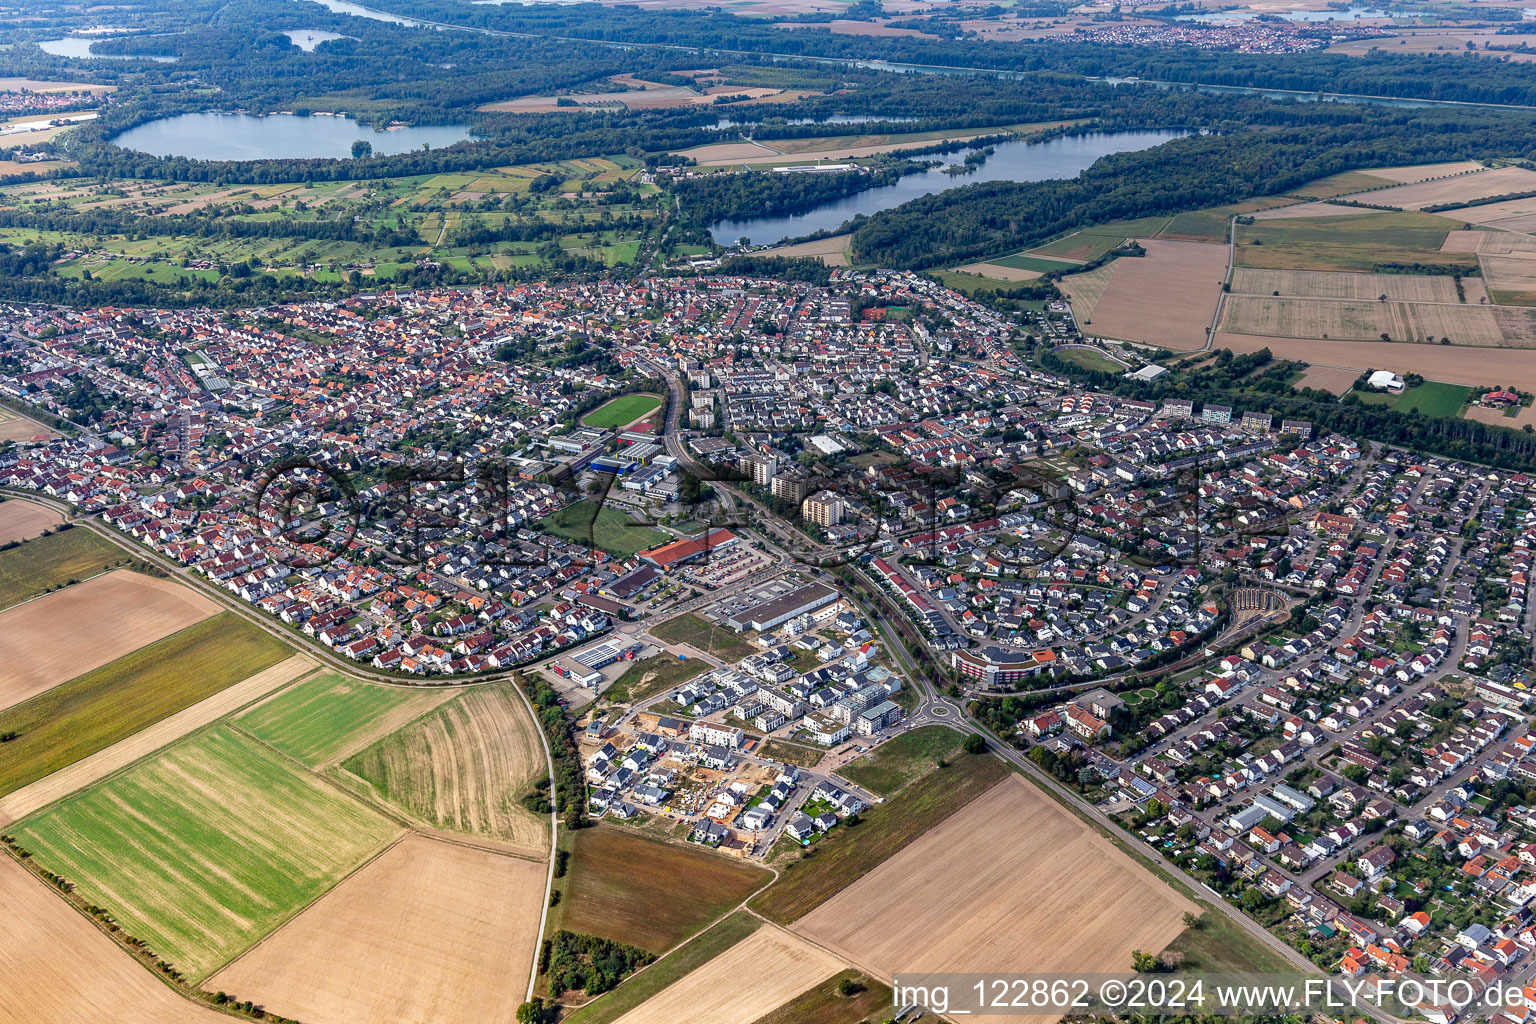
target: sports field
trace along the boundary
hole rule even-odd
[[[124,739],[165,718],[279,662],[292,653],[284,644],[230,612],[198,623],[79,676],[0,713],[0,733],[15,732],[18,736],[6,744],[0,761],[0,794],[8,793]]]
[[[607,429],[624,426],[642,417],[659,407],[663,403],[660,397],[648,394],[631,394],[615,398],[582,418],[582,423],[587,426]]]
[[[428,689],[372,683],[347,677],[329,670],[308,679],[249,710],[236,721],[237,727],[309,766],[319,765],[355,750],[394,730],[456,695],[457,691],[445,688]]]
[[[238,993],[288,1017],[331,1024],[429,1021],[433,1024],[513,1024],[536,950],[546,874],[545,864],[415,836],[407,836],[207,982],[205,988]]]
[[[127,571],[114,571],[18,605],[0,613],[0,660],[7,668],[0,680],[0,711],[203,619],[217,611],[218,606],[188,586]]]
[[[342,767],[367,782],[379,797],[419,820],[444,829],[505,840],[534,852],[548,853],[548,818],[524,808],[520,799],[536,781],[547,777],[547,765],[537,728],[512,683],[496,683],[459,693],[456,698],[344,761]]]
[[[391,821],[297,769],[279,755],[221,725],[191,738],[11,829],[42,866],[71,880],[81,896],[108,909],[123,928],[192,978],[201,979],[313,900],[401,832]]]
[[[560,928],[610,939],[661,954],[725,914],[771,878],[765,869],[696,848],[650,839],[616,828],[599,826],[570,833],[571,850],[570,867],[552,931]]]
[[[86,528],[74,527],[28,541],[15,548],[0,553],[0,608],[5,608],[68,583],[129,561],[124,551]]]
[[[28,540],[38,536],[46,530],[50,530],[62,521],[60,514],[49,508],[19,499],[8,499],[0,503],[0,544]]]
[[[846,965],[835,956],[770,923],[618,1019],[619,1024],[673,1024],[680,1021],[707,1021],[711,1024],[750,1024],[811,986],[842,971]]]
[[[1161,951],[1183,931],[1182,914],[1196,907],[1090,827],[1021,777],[1010,775],[956,814],[792,926],[880,978],[899,972],[1018,971],[1023,964],[1032,972],[1120,973],[1130,969],[1132,950]]]
[[[119,948],[88,919],[68,905],[42,881],[8,856],[0,856],[0,907],[4,907],[4,926],[0,928],[0,1006],[7,1024],[54,1024],[107,1021],[117,1024],[229,1024],[231,1018],[182,998]]]

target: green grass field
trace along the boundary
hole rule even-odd
[[[1073,269],[1078,264],[1057,260],[1053,260],[1031,255],[1027,253],[1019,253],[1010,256],[987,261],[992,265],[1024,270],[1036,271],[1042,273],[1047,273],[1052,271]]]
[[[626,425],[654,410],[662,404],[662,400],[658,396],[647,394],[631,394],[617,397],[582,418],[582,423],[587,426],[607,429]],[[633,251],[628,258],[633,259]]]
[[[701,934],[671,954],[628,979],[617,988],[603,995],[594,1002],[562,1018],[562,1024],[609,1024],[696,969],[750,936],[763,925],[761,920],[743,911],[726,918],[708,931]]]
[[[989,755],[962,755],[945,767],[906,787],[891,799],[868,810],[859,825],[835,829],[814,845],[814,855],[803,860],[788,859],[782,862],[780,877],[767,890],[752,899],[749,906],[767,918],[786,925],[804,916],[878,866],[1000,781],[1009,771],[1001,761]]]
[[[960,750],[962,735],[946,726],[934,725],[920,728],[899,735],[882,744],[873,751],[839,769],[839,775],[879,796],[889,796],[934,769],[939,759],[952,759]]]
[[[772,877],[765,869],[705,850],[645,838],[629,830],[600,826],[569,833],[571,855],[569,873],[559,885],[564,891],[549,932],[562,928],[611,939],[662,954],[728,912]]]
[[[711,625],[708,621],[693,613],[688,613],[650,628],[649,632],[657,638],[675,643],[684,643],[724,661],[735,662],[757,650],[728,627]]]
[[[893,995],[892,988],[850,968],[822,982],[757,1020],[752,1024],[858,1024],[863,1021],[882,1019],[891,1010]],[[852,996],[843,996],[838,991],[838,987],[845,978],[860,988]]]
[[[542,531],[583,546],[595,546],[620,559],[628,558],[638,551],[663,544],[675,538],[654,529],[634,524],[624,513],[588,500],[584,500],[568,506],[537,524]]]
[[[0,733],[17,732],[17,737],[5,744],[0,761],[0,793],[7,793],[71,764],[286,658],[292,653],[287,646],[229,611],[209,618],[55,687],[0,714]]]
[[[33,854],[39,865],[74,882],[78,895],[107,909],[122,928],[195,980],[203,978],[309,904],[401,831],[394,823],[306,774],[278,754],[222,725],[197,735],[11,829],[18,842]]]
[[[699,659],[680,660],[674,655],[664,652],[632,664],[603,694],[604,699],[624,703],[638,703],[680,684],[707,670],[711,666]]]
[[[1084,349],[1070,348],[1064,348],[1054,352],[1058,357],[1068,362],[1086,369],[1109,373],[1121,373],[1128,372],[1125,367],[1096,352]]]
[[[1218,909],[1204,912],[1200,927],[1185,929],[1167,948],[1169,952],[1182,953],[1185,958],[1181,971],[1189,973],[1293,973],[1297,968],[1283,957],[1267,947]]]
[[[1454,418],[1458,416],[1468,400],[1477,390],[1470,387],[1436,382],[1427,382],[1421,385],[1404,389],[1401,394],[1393,395],[1383,392],[1361,391],[1355,393],[1365,404],[1382,405],[1402,412],[1417,412],[1423,415],[1435,417]]]
[[[72,580],[76,581],[130,561],[130,556],[121,548],[85,528],[72,527],[30,540],[0,553],[0,608],[6,608],[61,586]]]
[[[237,720],[237,727],[301,762],[313,766],[337,754],[354,737],[405,704],[417,702],[424,712],[442,697],[438,692],[376,684],[348,678],[336,672],[323,672],[293,686],[276,697],[251,709]]]
[[[1445,265],[1476,263],[1468,254],[1440,252],[1448,231],[1460,223],[1434,215],[1412,212],[1364,212],[1357,214],[1308,218],[1267,220],[1237,227],[1237,265],[1247,267],[1369,272],[1382,263],[1413,263]]]

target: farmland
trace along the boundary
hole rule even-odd
[[[202,978],[316,898],[399,833],[396,825],[292,767],[284,758],[224,726],[199,734],[17,826],[12,833],[42,866],[71,880],[81,896],[107,908],[125,930],[194,979]]]
[[[888,801],[869,810],[855,829],[839,829],[816,844],[815,859],[787,862],[774,884],[752,900],[752,907],[768,918],[784,924],[801,918],[865,876],[995,785],[1007,772],[1001,762],[987,755],[965,755],[909,786]]]
[[[1146,256],[1118,258],[1104,268],[1081,276],[1094,282],[1080,287],[1078,275],[1066,277],[1060,284],[1072,296],[1075,312],[1083,302],[1079,317],[1087,334],[1147,342],[1175,350],[1196,349],[1203,344],[1220,296],[1227,269],[1227,247],[1198,242],[1143,240]],[[1100,288],[1097,276],[1107,271],[1107,277]]]
[[[889,987],[854,970],[846,970],[808,989],[795,998],[759,1018],[752,1024],[853,1024],[877,1018],[883,1012],[888,1012],[894,994]],[[845,979],[860,987],[854,995],[844,996],[838,992],[838,986]]]
[[[59,685],[0,714],[0,733],[16,731],[17,737],[6,745],[6,758],[0,762],[0,794],[7,793],[122,740],[163,719],[283,660],[291,653],[286,646],[229,612],[196,624]]]
[[[5,608],[63,585],[128,561],[122,549],[84,528],[72,528],[27,541],[19,546],[0,553],[0,608]]]
[[[345,769],[368,783],[379,797],[421,821],[448,830],[506,840],[525,849],[547,851],[547,820],[523,807],[519,798],[548,773],[541,743],[536,727],[511,683],[497,683],[468,691],[342,762]]]
[[[49,887],[8,856],[0,856],[0,906],[5,906],[5,926],[0,931],[0,1003],[10,1024],[56,1024],[60,1022],[113,1021],[123,1024],[228,1024],[230,1018],[179,996],[121,950],[87,918],[63,902]]]
[[[658,396],[647,394],[630,394],[615,398],[582,418],[582,423],[587,426],[599,428],[611,428],[622,427],[637,420],[661,406],[662,400]]]
[[[1267,296],[1233,295],[1225,302],[1220,330],[1238,334],[1348,341],[1389,340],[1433,344],[1446,337],[1452,345],[1524,348],[1536,346],[1536,326],[1529,311],[1439,303],[1322,299],[1278,298]]]
[[[563,884],[563,894],[551,932],[560,928],[614,940],[662,954],[729,911],[771,878],[763,869],[694,848],[648,839],[620,829],[600,826],[571,833],[570,871]]]
[[[28,418],[24,417],[9,409],[0,408],[0,441],[17,441],[28,440],[37,436],[53,437],[57,436],[56,432]]]
[[[62,521],[61,516],[51,509],[18,499],[10,499],[0,503],[0,544],[28,540],[38,536],[46,530],[50,530]]]
[[[218,607],[192,589],[179,584],[126,571],[115,571],[46,595],[0,613],[0,654],[8,668],[0,687],[0,711],[67,680],[108,663],[140,647],[209,617]]]
[[[699,1020],[719,1024],[750,1024],[811,986],[840,972],[846,966],[836,957],[775,926],[765,925],[748,937],[679,980],[618,1019],[618,1024],[669,1024],[681,1020]]]
[[[688,613],[650,628],[651,635],[669,642],[686,644],[705,653],[726,661],[736,661],[755,651],[751,645],[742,640],[729,628],[714,626],[696,614]]]
[[[1453,278],[1445,275],[1367,274],[1288,270],[1263,270],[1239,267],[1234,273],[1231,286],[1232,294],[1270,296],[1277,291],[1281,297],[1303,297],[1376,301],[1382,296],[1391,301],[1444,303],[1451,304],[1460,303]]]
[[[1347,197],[1375,206],[1390,207],[1416,211],[1428,206],[1470,202],[1474,200],[1536,189],[1536,172],[1510,166],[1497,169],[1465,172],[1419,182],[1404,184]]]
[[[938,760],[951,758],[960,750],[961,735],[946,726],[935,725],[919,728],[899,735],[883,743],[868,754],[842,767],[838,774],[878,796],[889,796],[909,783],[933,770]]]
[[[645,526],[636,525],[623,513],[590,500],[582,500],[564,508],[539,523],[540,530],[582,546],[595,546],[619,558],[628,558],[638,551],[664,543],[672,539],[669,535]]]
[[[511,1024],[534,957],[545,876],[543,864],[410,835],[351,876],[265,940],[209,980],[208,987],[239,993],[289,1017],[342,1024],[372,1024],[379,1021],[431,1021],[435,1024]]]
[[[1468,358],[1468,349],[1462,347],[1395,342],[1391,343],[1303,339],[1285,339],[1223,332],[1218,334],[1214,343],[1217,348],[1229,348],[1235,353],[1253,352],[1268,348],[1276,357],[1303,361],[1319,366],[1339,366],[1351,368],[1358,372],[1370,368],[1389,368],[1399,374],[1418,373],[1427,379],[1485,388],[1499,382],[1526,391],[1536,391],[1536,366],[1528,351],[1509,348],[1479,348],[1473,358]]]
[[[1195,906],[1026,780],[1010,775],[956,814],[799,921],[793,928],[884,977],[900,971],[1003,971],[1027,963],[1032,971],[1118,972],[1129,968],[1132,949],[1161,951],[1183,931],[1182,914]],[[902,892],[901,900],[880,899],[876,894]]]
[[[1236,264],[1241,267],[1372,272],[1381,264],[1396,263],[1457,266],[1466,264],[1466,256],[1440,251],[1449,231],[1461,223],[1447,218],[1416,212],[1353,212],[1351,207],[1335,207],[1350,213],[1331,216],[1264,219],[1237,227]]]
[[[416,689],[372,683],[345,677],[335,672],[322,672],[251,709],[237,720],[237,727],[288,755],[312,767],[356,749],[396,729],[453,696],[453,691]]]

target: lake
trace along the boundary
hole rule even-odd
[[[374,155],[391,155],[420,149],[425,145],[435,149],[471,138],[467,129],[460,126],[414,126],[380,132],[342,116],[275,114],[256,116],[244,114],[195,113],[163,118],[136,127],[110,140],[121,147],[158,156],[175,156],[205,160],[350,158],[352,142],[361,139],[372,143]]]
[[[176,58],[171,56],[137,56],[117,54],[99,54],[92,51],[93,44],[101,38],[91,39],[74,36],[39,42],[38,46],[46,52],[57,56],[80,59],[117,59],[126,60],[145,59],[163,63],[175,62]]]
[[[335,13],[346,14],[408,27],[425,27],[424,23],[398,16],[368,9],[360,5],[342,0],[306,0],[306,2],[316,2]]]
[[[1292,22],[1321,23],[1367,18],[1373,19],[1414,16],[1415,12],[1399,11],[1395,12],[1381,9],[1354,6],[1344,10],[1309,10],[1277,12],[1262,12],[1266,16]],[[1230,10],[1199,14],[1179,15],[1175,20],[1208,23],[1255,20],[1261,12],[1246,10]]]
[[[283,32],[293,44],[305,52],[312,52],[322,43],[334,40],[355,38],[338,33],[315,29],[305,29],[303,30],[288,30]]]
[[[994,153],[973,175],[947,175],[939,168],[905,176],[893,184],[881,186],[794,215],[720,221],[710,229],[718,244],[732,245],[745,235],[752,245],[766,245],[824,230],[834,230],[858,214],[870,215],[924,196],[980,182],[999,181],[1031,181],[1073,178],[1103,156],[1149,148],[1188,134],[1180,131],[1158,130],[1061,136],[1044,142],[1011,141],[993,144]],[[948,164],[963,161],[964,151],[937,157]]]
[[[858,115],[836,114],[820,118],[810,117],[786,119],[781,118],[773,120],[774,124],[798,125],[817,124],[855,124],[889,122],[894,123],[918,121],[916,116],[892,116],[865,114]],[[715,126],[719,130],[733,127],[758,125],[766,122],[761,121],[736,121],[729,118],[721,118]]]

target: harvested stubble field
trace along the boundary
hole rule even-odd
[[[124,550],[82,527],[73,527],[24,542],[20,546],[0,553],[0,608],[6,608],[63,585],[72,579],[82,579],[128,561]]]
[[[38,536],[62,522],[62,517],[51,509],[18,499],[10,499],[0,503],[0,544],[28,540]]]
[[[1443,251],[1495,255],[1536,252],[1536,237],[1522,232],[1471,229],[1467,230],[1457,229],[1449,232],[1442,246]]]
[[[764,869],[711,852],[646,838],[619,828],[599,826],[572,833],[570,867],[551,932],[560,928],[623,942],[661,954],[723,915],[767,882],[771,875]]]
[[[1393,207],[1408,210],[1419,210],[1425,207],[1450,203],[1465,203],[1479,199],[1536,189],[1536,173],[1517,167],[1504,167],[1498,169],[1459,173],[1453,175],[1350,196],[1347,198],[1374,206]]]
[[[1276,358],[1299,360],[1315,365],[1346,367],[1358,372],[1370,368],[1389,368],[1397,374],[1416,373],[1430,380],[1487,388],[1497,383],[1504,383],[1523,391],[1536,391],[1536,362],[1527,350],[1478,348],[1473,359],[1465,347],[1416,344],[1279,338],[1218,332],[1214,345],[1238,353],[1254,352],[1267,347]]]
[[[1506,415],[1506,410],[1476,406],[1470,406],[1463,411],[1464,418],[1474,420],[1491,425],[1509,428],[1521,428],[1527,425],[1536,425],[1536,407],[1526,407],[1518,409],[1514,415]]]
[[[315,663],[305,656],[296,655],[171,715],[112,745],[0,798],[0,828],[94,783],[196,730],[212,723],[313,669]]]
[[[1282,297],[1376,300],[1384,294],[1389,300],[1411,302],[1460,303],[1454,279],[1446,275],[1367,274],[1314,271],[1237,268],[1233,275],[1231,290],[1232,294],[1268,296],[1277,291]]]
[[[1524,233],[1536,231],[1536,196],[1496,202],[1460,210],[1449,211],[1445,216],[1506,231]]]
[[[759,1018],[753,1024],[854,1024],[883,1019],[883,1015],[889,1012],[894,996],[890,987],[856,970],[848,969],[818,983],[798,996]],[[850,997],[839,994],[838,987],[845,979],[859,986],[859,991]]]
[[[1182,914],[1197,907],[1030,783],[1012,774],[958,813],[792,927],[881,978],[905,971],[1011,971],[1025,964],[1033,972],[1122,972],[1129,968],[1132,949],[1161,951],[1183,931]]]
[[[5,745],[5,757],[0,760],[0,794],[11,792],[129,737],[143,729],[283,660],[292,652],[284,645],[232,613],[224,613],[196,624],[52,688],[0,713],[0,733],[15,732],[18,736]]]
[[[300,770],[280,756],[223,725],[183,741],[14,828],[12,833],[43,867],[71,880],[82,897],[107,909],[123,928],[196,981],[206,976],[315,899],[400,834],[400,827]]]
[[[371,743],[457,695],[458,691],[447,688],[421,688],[371,683],[329,671],[314,676],[250,709],[235,722],[237,727],[278,750],[312,767],[334,761]]]
[[[817,240],[764,250],[760,255],[785,258],[815,258],[829,266],[849,266],[848,248],[850,236],[844,234],[831,236]]]
[[[116,1024],[229,1024],[229,1017],[180,997],[117,946],[90,921],[68,905],[44,883],[8,856],[0,856],[0,906],[5,908],[5,926],[0,928],[0,1007],[8,1024],[60,1024],[64,1022],[112,1021]]]
[[[7,668],[0,680],[0,711],[212,615],[218,608],[212,601],[181,584],[128,571],[114,571],[0,612],[0,660]]]
[[[1484,166],[1479,162],[1474,160],[1457,161],[1414,165],[1396,166],[1370,169],[1366,172],[1369,176],[1403,184],[1418,182],[1476,171]]]
[[[497,683],[460,693],[457,698],[346,760],[341,767],[369,784],[379,797],[421,821],[443,829],[504,840],[534,852],[547,851],[548,819],[523,808],[520,798],[538,780],[547,777],[547,767],[539,734],[512,683]]]
[[[1146,342],[1178,351],[1202,347],[1222,290],[1228,263],[1227,246],[1204,243],[1150,239],[1142,241],[1146,256],[1117,258],[1107,266],[1108,280],[1091,303],[1091,325],[1086,325],[1085,334]],[[1094,277],[1098,271],[1085,275],[1071,275],[1060,282],[1077,304],[1081,277]]]
[[[1359,375],[1358,371],[1345,367],[1309,366],[1294,384],[1296,388],[1311,388],[1329,391],[1336,395],[1342,395],[1351,388]]]
[[[842,971],[846,965],[833,955],[770,923],[618,1019],[618,1024],[674,1024],[679,1021],[707,1021],[711,1024],[750,1024],[808,988]]]
[[[1225,304],[1220,328],[1223,332],[1288,338],[1351,341],[1379,341],[1384,333],[1395,342],[1433,344],[1447,337],[1454,346],[1527,348],[1536,346],[1536,325],[1527,311],[1468,305],[1272,297],[1233,294]]]
[[[331,1024],[373,1024],[384,1021],[430,1021],[434,1024],[513,1024],[535,956],[546,871],[545,864],[408,835],[208,981],[206,988],[235,992],[285,1016]]]
[[[1290,194],[1305,199],[1326,199],[1353,192],[1390,185],[1394,180],[1377,174],[1357,171],[1350,171],[1319,179],[1292,190]]]

